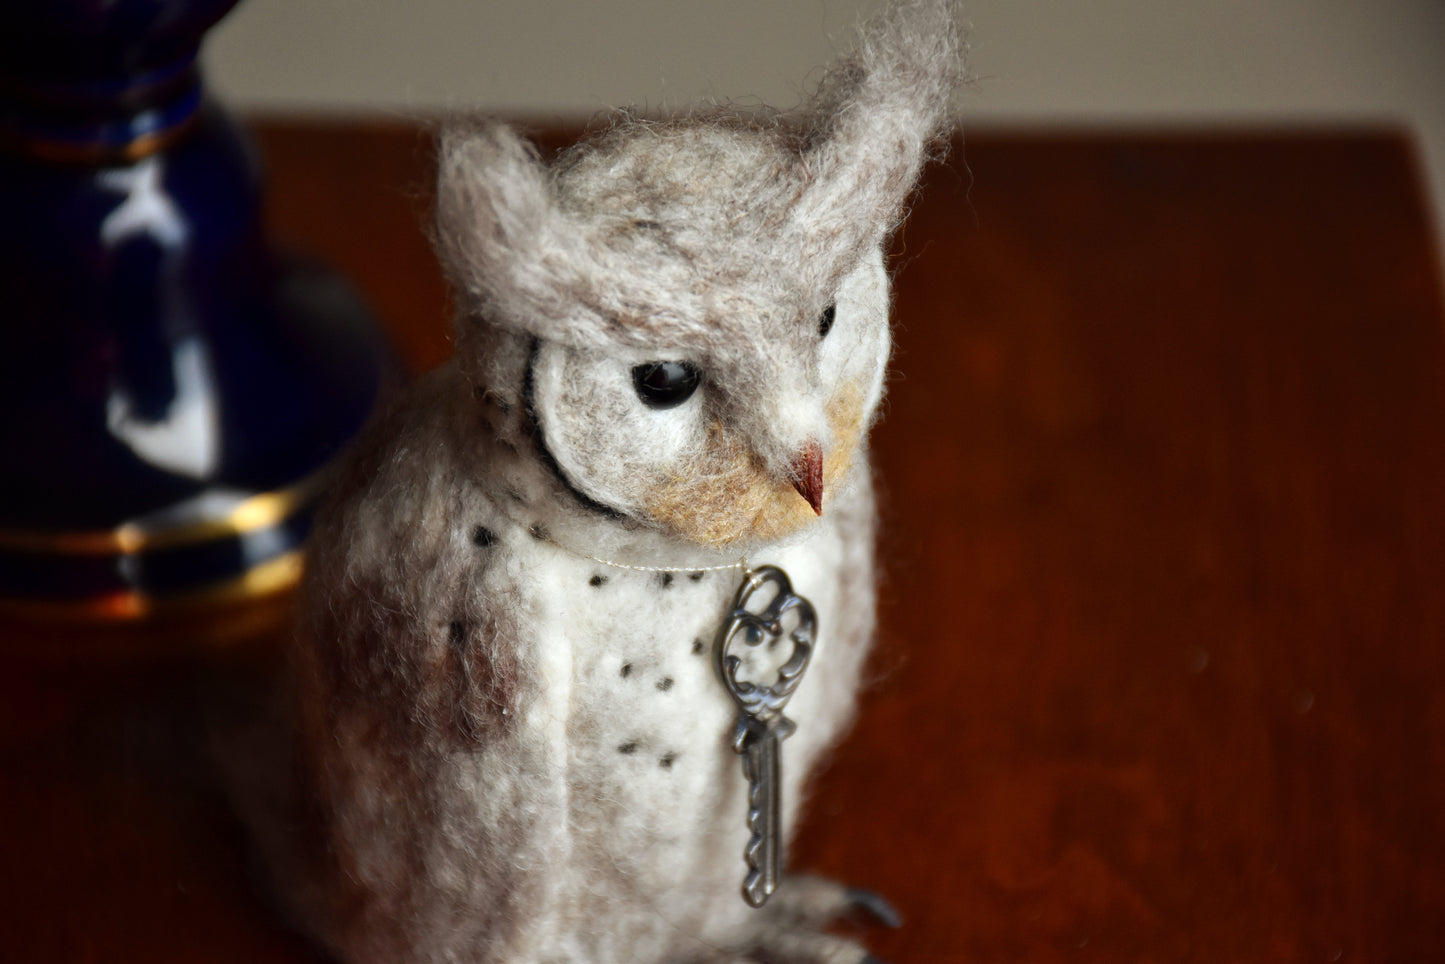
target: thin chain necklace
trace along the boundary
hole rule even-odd
[[[622,563],[588,554],[564,545],[554,539],[543,529],[536,525],[529,527],[530,534],[562,551],[574,556],[614,568],[631,571],[653,573],[695,573],[725,571],[737,569],[749,571],[745,557],[729,564],[709,566],[641,566]]]

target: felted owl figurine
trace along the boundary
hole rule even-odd
[[[962,69],[957,12],[948,0],[895,3],[864,28],[856,53],[827,75],[818,98],[796,116],[704,115],[659,122],[625,118],[547,164],[506,125],[475,121],[446,129],[440,143],[435,242],[459,301],[455,360],[421,380],[363,441],[317,524],[304,592],[305,613],[290,677],[291,795],[247,805],[278,889],[300,922],[346,962],[864,961],[864,948],[823,930],[857,898],[841,886],[801,877],[758,883],[776,867],[777,826],[793,827],[803,778],[848,722],[873,624],[873,501],[865,438],[879,404],[890,346],[884,245],[939,134]]]

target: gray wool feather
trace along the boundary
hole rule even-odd
[[[957,10],[950,0],[895,2],[863,29],[856,52],[829,72],[816,99],[792,116],[704,114],[656,122],[626,115],[548,164],[506,124],[478,119],[451,124],[440,137],[435,243],[459,302],[456,359],[419,381],[358,445],[318,521],[303,590],[304,611],[280,720],[290,753],[283,782],[238,778],[240,807],[256,834],[277,892],[300,924],[346,962],[862,962],[867,952],[824,928],[849,906],[849,891],[826,881],[790,877],[760,911],[741,901],[747,786],[729,739],[738,712],[715,674],[711,645],[742,576],[734,561],[780,565],[819,613],[813,662],[787,709],[799,728],[784,748],[785,827],[795,826],[804,776],[848,724],[873,623],[873,502],[865,439],[880,402],[890,342],[884,246],[926,161],[940,142],[963,67]],[[656,361],[693,377],[658,404],[640,380]]]

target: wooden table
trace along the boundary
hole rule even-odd
[[[907,918],[902,931],[869,933],[877,954],[891,962],[992,961],[1445,961],[1445,362],[1440,281],[1409,146],[1392,132],[1350,130],[1284,134],[973,134],[947,168],[934,169],[899,242],[896,373],[875,445],[885,498],[883,628],[858,726],[817,786],[792,862],[888,894]],[[197,681],[255,672],[256,659],[9,669],[0,685],[1,956],[23,961],[313,961],[253,888],[239,831],[205,777]],[[423,237],[429,142],[411,127],[307,122],[259,124],[277,236],[328,258],[362,286],[417,369],[446,356],[446,297]]]

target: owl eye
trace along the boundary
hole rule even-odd
[[[818,323],[818,330],[820,338],[827,336],[831,329],[834,323],[836,312],[836,304],[830,304],[823,310]]]
[[[655,361],[639,365],[631,369],[636,392],[643,403],[652,408],[663,409],[675,407],[686,401],[696,390],[700,382],[700,371],[692,365],[685,362]]]

